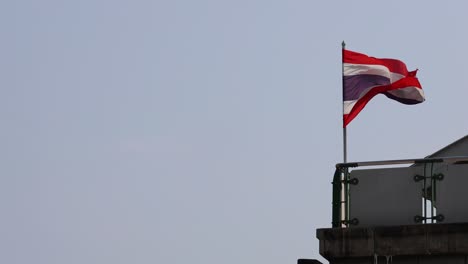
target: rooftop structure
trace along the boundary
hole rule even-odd
[[[416,264],[433,263],[468,263],[468,197],[467,193],[468,179],[468,135],[430,155],[421,159],[379,161],[344,163],[337,164],[333,180],[332,228],[317,229],[317,237],[320,241],[320,254],[333,264],[412,263]],[[306,264],[308,260],[299,260]]]

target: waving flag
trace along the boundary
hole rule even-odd
[[[421,85],[416,77],[417,70],[409,72],[403,62],[393,59],[381,59],[367,56],[367,55],[343,49],[343,127],[346,127],[358,114],[371,99],[378,94],[383,94],[392,99],[404,104],[415,104],[423,102],[425,100],[423,91]]]

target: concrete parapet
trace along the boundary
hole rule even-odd
[[[320,242],[320,254],[333,264],[384,263],[417,263],[421,264],[426,263],[464,263],[468,264],[466,256],[468,256],[468,223],[457,223],[453,224],[428,224],[397,226],[374,227],[360,228],[337,228],[317,229],[317,237]]]

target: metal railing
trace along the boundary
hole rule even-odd
[[[455,157],[432,158],[372,161],[358,162],[340,163],[336,164],[336,169],[333,177],[332,210],[332,227],[347,227],[358,224],[358,219],[350,219],[350,190],[350,186],[358,183],[358,179],[350,179],[350,168],[373,166],[384,166],[409,164],[414,166],[419,164],[424,166],[422,175],[414,175],[414,182],[422,182],[422,206],[421,215],[416,215],[414,218],[415,223],[434,223],[444,221],[444,216],[440,214],[436,214],[437,196],[436,198],[437,188],[437,182],[443,179],[444,175],[440,173],[434,173],[434,164],[446,163],[449,164],[468,164],[468,156],[457,156]]]

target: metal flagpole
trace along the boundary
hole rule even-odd
[[[343,162],[346,163],[347,163],[347,135],[346,126],[344,126],[344,118],[343,120]],[[343,114],[344,112],[344,67],[343,63],[345,46],[346,45],[344,41],[342,43],[342,98],[343,96],[342,104]]]
[[[342,181],[342,212],[341,219],[346,227],[348,225],[349,205],[348,200],[349,202],[349,187],[347,183],[348,179],[348,168],[343,168]],[[344,111],[344,100],[345,102],[344,93],[344,57],[345,43],[343,40],[342,45],[342,105],[343,113],[342,111],[343,123],[343,159],[344,163],[347,163],[347,132],[343,117]]]

